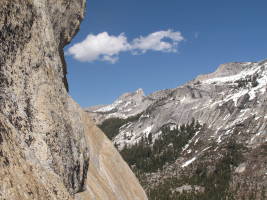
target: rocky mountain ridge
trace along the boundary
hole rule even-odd
[[[142,182],[148,193],[154,194],[159,191],[156,196],[149,195],[151,199],[165,199],[159,197],[160,193],[169,196],[169,199],[183,199],[180,195],[176,196],[182,188],[198,187],[206,191],[202,194],[189,192],[193,199],[216,199],[210,191],[218,189],[200,181],[198,185],[188,177],[198,180],[210,180],[209,173],[216,177],[226,179],[215,174],[218,169],[226,172],[228,181],[222,184],[224,189],[217,193],[225,196],[220,199],[238,199],[264,199],[267,186],[266,150],[267,140],[267,61],[260,62],[234,63],[223,64],[213,73],[199,76],[195,79],[183,85],[176,88],[157,92],[146,97],[150,100],[140,111],[136,117],[127,121],[127,114],[119,127],[114,130],[116,134],[107,132],[112,135],[112,139],[127,161],[133,164],[132,167]],[[118,116],[116,110],[108,114],[93,110],[91,114],[97,122],[99,116],[106,119],[100,126],[104,131],[107,124],[116,122]],[[152,167],[149,163],[161,160],[163,167],[155,171],[151,170],[144,172],[142,168],[137,167],[140,160],[136,157],[143,157],[146,162],[142,164]],[[202,126],[201,130],[193,132],[189,125],[193,121],[197,122]],[[170,162],[167,155],[163,157],[164,152],[174,152],[175,160]],[[199,178],[198,170],[205,172],[205,177]],[[154,152],[159,146],[164,150]],[[166,193],[160,190],[163,188],[170,193]],[[139,155],[134,158],[129,153]],[[181,174],[185,174],[188,178],[182,178]],[[177,184],[170,184],[170,179]],[[125,99],[124,106],[129,101]],[[139,154],[145,150],[146,154]],[[168,135],[172,136],[175,140],[171,139]],[[116,108],[122,112],[122,108]],[[184,126],[188,128],[180,130]],[[223,170],[218,166],[224,166]],[[208,173],[203,169],[209,169]],[[214,182],[213,178],[208,182]],[[187,141],[181,143],[177,141]],[[223,183],[213,183],[219,185]],[[129,107],[126,109],[135,109]]]
[[[219,131],[221,126],[232,121],[229,119],[237,118],[240,114],[244,119],[244,115],[248,114],[252,116],[262,113],[262,110],[251,112],[248,111],[249,108],[256,110],[252,105],[256,100],[256,103],[265,102],[263,97],[266,91],[266,66],[267,60],[259,63],[230,63],[222,65],[213,73],[199,76],[195,79],[182,86],[176,88],[156,92],[146,96],[142,95],[138,102],[131,98],[123,98],[123,95],[111,105],[103,106],[97,109],[91,108],[86,109],[93,117],[97,124],[101,124],[103,119],[99,120],[99,115],[105,119],[114,118],[123,118],[125,119],[138,114],[143,113],[135,124],[128,124],[127,128],[121,127],[118,137],[127,132],[132,132],[133,140],[129,140],[135,143],[137,136],[145,134],[147,132],[156,134],[163,125],[168,124],[179,126],[188,122],[193,118],[204,124],[205,123]],[[227,105],[229,104],[229,109],[219,113],[213,112],[214,110],[221,109]],[[115,138],[116,143],[120,144],[126,141]],[[230,128],[238,122],[235,121],[227,126]],[[141,89],[131,94],[127,93],[130,97],[137,93]],[[105,109],[111,108],[115,108],[107,113]],[[243,106],[250,106],[247,109]],[[146,125],[153,124],[153,127]],[[135,101],[135,105],[130,103]],[[121,104],[116,103],[121,101]],[[129,106],[126,109],[125,105]],[[265,122],[262,127],[265,127]],[[134,112],[128,112],[130,110]],[[233,116],[229,115],[236,114]],[[145,130],[152,129],[149,131]]]

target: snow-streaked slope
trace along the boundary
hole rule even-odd
[[[263,61],[258,63],[230,63],[221,65],[214,73],[199,76],[195,79],[184,85],[173,89],[156,92],[145,97],[141,90],[123,95],[111,105],[104,106],[95,110],[89,110],[95,119],[100,123],[105,119],[116,117],[126,118],[139,113],[143,113],[138,120],[120,128],[120,133],[114,138],[114,142],[121,148],[125,145],[135,144],[143,137],[147,137],[150,133],[155,137],[160,134],[160,128],[164,125],[168,124],[178,126],[189,122],[194,118],[203,124],[207,124],[212,133],[207,140],[219,143],[232,134],[236,125],[241,124],[246,121],[255,121],[257,118],[257,129],[251,126],[248,131],[252,134],[246,138],[246,143],[253,145],[262,140],[267,140],[267,134],[261,134],[257,137],[253,134],[256,130],[263,133],[266,128],[266,118],[264,118],[266,111],[266,95],[267,73],[267,62]],[[252,81],[255,76],[257,84],[253,85]],[[247,81],[242,85],[239,83],[245,80]],[[254,136],[256,138],[251,140]]]

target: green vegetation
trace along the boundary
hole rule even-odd
[[[142,138],[140,142],[136,144],[125,148],[121,150],[121,154],[125,160],[129,165],[133,167],[133,170],[140,174],[140,173],[155,172],[161,169],[167,163],[173,162],[180,156],[182,149],[201,127],[199,123],[194,120],[189,124],[183,125],[179,128],[171,129],[167,126],[161,128],[162,134],[152,143],[152,135],[149,135],[148,138]]]
[[[256,75],[245,77],[247,78],[243,78],[239,80],[235,81],[238,85],[239,88],[246,87],[250,86],[249,85],[250,82],[251,87],[255,87],[259,85],[257,84],[259,84],[257,80],[259,75],[258,74],[254,74]]]
[[[131,167],[143,185],[144,188],[147,188],[147,193],[150,200],[227,200],[234,200],[234,196],[230,190],[230,186],[233,171],[238,165],[244,161],[242,154],[244,147],[236,142],[234,139],[230,140],[226,145],[221,148],[221,158],[214,158],[215,154],[207,154],[200,158],[195,167],[190,169],[191,171],[162,180],[158,185],[154,186],[150,185],[145,178],[145,174],[162,170],[164,165],[173,163],[178,158],[181,156],[182,148],[193,138],[197,131],[203,131],[202,126],[196,121],[192,119],[192,122],[181,126],[179,128],[171,129],[168,125],[161,128],[162,134],[152,142],[152,137],[151,133],[147,138],[142,138],[141,141],[134,145],[130,146],[126,146],[121,150],[121,154],[125,160]],[[119,128],[123,125],[136,120],[139,119],[140,115],[129,119],[114,119],[106,120],[101,126],[102,130],[108,134],[110,138],[114,137],[119,132]],[[174,190],[184,185],[191,185],[193,190],[186,192],[180,193]],[[204,189],[198,192],[194,190],[194,186],[198,186]],[[265,196],[264,192],[261,196]]]
[[[116,118],[111,118],[104,121],[99,127],[107,136],[110,140],[111,140],[119,134],[119,129],[124,125],[130,122],[133,122],[139,119],[142,114],[141,112],[140,114],[130,117],[126,119]]]
[[[229,189],[233,167],[237,167],[243,160],[242,152],[243,146],[238,144],[232,139],[225,147],[226,151],[223,157],[214,164],[215,168],[214,170],[208,171],[208,163],[200,162],[194,172],[191,176],[186,176],[174,177],[167,179],[162,183],[156,187],[151,189],[148,191],[149,199],[154,200],[208,200],[235,200]],[[171,189],[182,185],[196,185],[204,187],[206,191],[197,193],[193,191],[190,193],[185,193],[171,192]]]

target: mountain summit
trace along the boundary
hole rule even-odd
[[[102,123],[106,119],[115,117],[116,118],[121,118],[125,119],[134,115],[138,114],[147,108],[153,101],[145,96],[143,89],[139,89],[132,93],[126,93],[122,95],[115,101],[112,104],[108,105],[97,106],[86,108],[85,110],[91,114],[93,118],[96,122],[98,124]]]

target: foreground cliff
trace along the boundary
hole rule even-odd
[[[14,200],[19,199],[76,199],[89,200],[93,199],[100,200],[104,199],[139,200],[146,199],[146,195],[133,174],[111,143],[67,93],[68,87],[66,76],[66,66],[64,58],[63,47],[68,44],[77,31],[84,14],[85,0],[0,0],[0,7],[0,199]]]
[[[87,109],[99,125],[114,142],[137,175],[145,188],[150,199],[160,200],[173,199],[191,199],[204,200],[211,199],[260,200],[267,199],[267,70],[267,60],[262,62],[234,63],[223,64],[213,73],[199,76],[186,84],[173,89],[159,91],[146,96],[140,90],[123,95],[111,105],[94,107]]]

